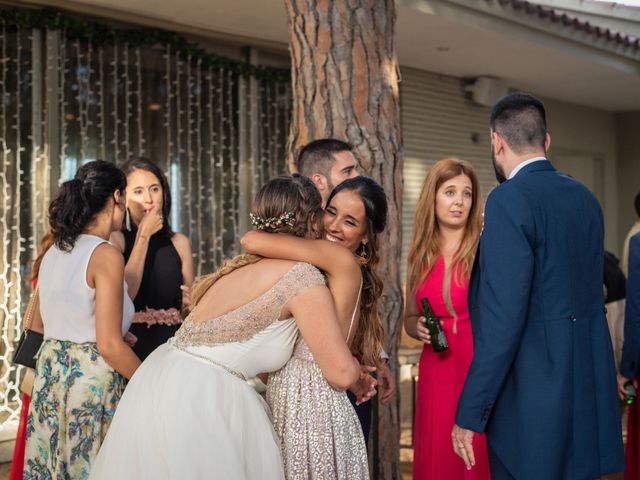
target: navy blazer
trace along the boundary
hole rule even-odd
[[[629,254],[628,277],[626,287],[626,299],[624,333],[624,339],[620,371],[622,375],[630,379],[640,376],[640,232],[632,237],[629,242]]]
[[[624,463],[619,404],[617,393],[613,352],[604,309],[603,286],[604,229],[601,209],[593,194],[579,182],[559,172],[546,160],[528,164],[513,178],[493,190],[486,202],[484,228],[470,284],[469,306],[474,338],[474,355],[457,409],[456,424],[477,432],[486,432],[489,445],[515,479],[594,479],[604,474],[623,470]]]

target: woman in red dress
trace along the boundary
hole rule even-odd
[[[624,475],[624,480],[640,480],[640,407],[637,401],[628,408],[627,439],[625,456],[626,464]],[[637,386],[638,382],[636,379],[635,383]]]
[[[454,425],[457,404],[473,355],[473,341],[467,301],[469,279],[481,231],[482,207],[477,177],[469,163],[453,158],[439,160],[431,169],[424,182],[416,209],[413,238],[408,259],[407,297],[404,324],[408,335],[425,343],[420,361],[414,434],[413,478],[417,480],[441,479],[446,480],[490,480],[490,475],[485,436],[476,434],[474,441],[476,464],[471,470],[467,470],[463,461],[455,454],[451,445],[451,432]],[[425,327],[421,301],[426,296],[435,314],[439,317],[449,345],[448,349],[440,353],[433,352],[428,331]]]

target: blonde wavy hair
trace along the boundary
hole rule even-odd
[[[413,235],[408,258],[408,273],[407,292],[415,292],[416,288],[427,276],[433,268],[440,253],[441,246],[440,230],[435,211],[436,195],[438,190],[443,183],[459,175],[466,175],[472,182],[472,203],[462,240],[458,250],[454,255],[450,267],[455,273],[455,281],[459,285],[470,276],[480,236],[482,225],[482,210],[480,189],[477,176],[470,163],[460,159],[451,157],[440,160],[431,168],[424,181],[416,207]],[[445,286],[445,299],[450,291],[450,284]],[[446,275],[450,279],[452,275]]]
[[[276,218],[285,213],[293,213],[295,220],[292,225],[282,224],[272,228],[268,227],[262,230],[269,232],[289,234],[301,237],[317,237],[321,231],[320,223],[322,216],[322,199],[317,189],[311,180],[298,174],[278,176],[267,182],[258,192],[253,202],[252,211],[254,215],[263,219]],[[223,276],[228,274],[236,269],[260,261],[262,257],[251,254],[242,254],[226,261],[216,272],[200,278],[193,287],[189,312],[194,309],[212,285]]]

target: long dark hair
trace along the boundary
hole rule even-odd
[[[138,157],[129,160],[120,166],[121,169],[127,176],[134,171],[138,169],[145,170],[153,174],[159,180],[163,193],[163,204],[162,208],[163,226],[159,233],[170,238],[174,235],[173,231],[170,224],[170,215],[172,202],[170,189],[168,181],[166,177],[162,171],[154,162],[147,158],[143,157]]]
[[[94,217],[105,208],[109,200],[114,198],[114,191],[120,191],[123,195],[126,185],[126,178],[122,171],[113,164],[102,160],[96,160],[81,166],[73,179],[62,183],[57,196],[49,205],[49,222],[53,233],[55,245],[62,250],[69,251],[73,249],[77,238]]]
[[[362,354],[364,361],[368,364],[377,364],[383,346],[384,338],[384,330],[379,316],[378,302],[383,290],[383,284],[375,269],[380,261],[379,252],[379,235],[386,227],[388,207],[387,199],[383,188],[375,181],[369,177],[359,176],[344,181],[334,188],[328,198],[326,205],[330,205],[331,201],[336,194],[344,190],[356,192],[361,198],[365,208],[367,243],[360,246],[358,250],[364,249],[368,262],[361,267],[363,279],[363,284],[360,305],[360,320],[353,339],[352,346],[353,351]]]

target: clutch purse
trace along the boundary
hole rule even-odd
[[[24,322],[24,329],[18,342],[13,359],[13,363],[35,369],[36,365],[36,355],[43,341],[43,335],[30,329],[36,304],[38,303],[39,293],[37,285],[35,290],[31,297],[23,318]]]

